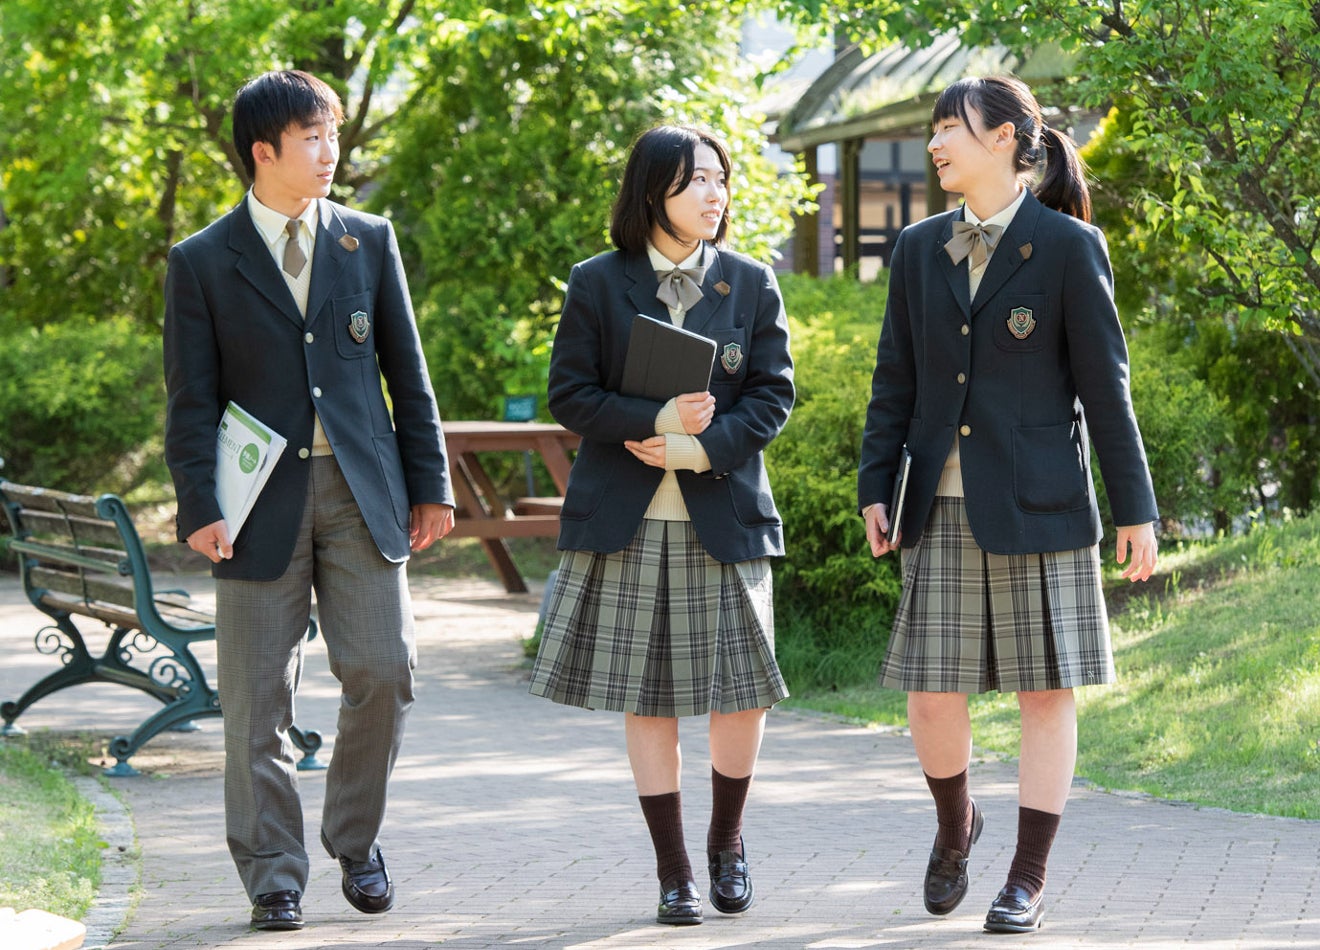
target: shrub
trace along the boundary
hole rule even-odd
[[[798,400],[787,427],[766,452],[771,482],[785,525],[787,555],[776,567],[777,654],[791,689],[802,690],[839,687],[866,681],[875,674],[885,646],[899,590],[898,558],[873,559],[866,545],[864,525],[856,510],[856,473],[874,356],[885,300],[885,283],[860,283],[853,274],[820,279],[785,274],[781,283],[790,318]]]
[[[13,481],[45,485],[82,493],[124,492],[140,482],[146,468],[154,478],[165,475],[159,456],[164,408],[159,336],[136,326],[130,319],[119,317],[96,321],[71,320],[35,329],[0,323],[0,447],[5,463],[2,476]]]

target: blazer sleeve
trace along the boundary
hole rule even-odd
[[[730,405],[721,406],[719,386],[711,385],[717,397],[716,412],[711,424],[697,437],[711,462],[709,476],[720,477],[737,468],[764,450],[786,425],[795,397],[794,380],[787,319],[781,295],[772,268],[758,264],[760,271],[750,336],[747,373]]]
[[[1095,447],[1115,524],[1122,526],[1145,524],[1159,519],[1147,458],[1130,395],[1130,365],[1127,347],[1114,302],[1113,278],[1103,232],[1088,227],[1071,243],[1064,281],[1066,292],[1063,314],[1070,366],[1091,439]]]
[[[382,257],[377,302],[377,317],[381,324],[376,343],[379,367],[388,387],[397,440],[410,504],[435,503],[455,506],[440,417],[423,352],[395,234],[391,223],[384,221],[386,251]]]
[[[908,231],[899,235],[892,255],[886,306],[877,351],[860,452],[858,475],[858,511],[874,503],[889,504],[899,455],[916,403],[916,372],[912,331],[906,287],[907,274],[904,265]]]
[[[183,542],[195,531],[222,518],[215,492],[216,431],[222,410],[218,400],[220,367],[210,309],[207,305],[202,285],[184,249],[177,245],[169,252],[165,291],[165,316],[163,332],[164,373],[168,393],[165,438],[165,457],[176,487],[177,503],[176,535]]]
[[[575,265],[570,273],[563,307],[553,343],[548,382],[548,409],[558,422],[579,436],[606,444],[645,439],[656,434],[656,420],[660,405],[651,400],[624,396],[615,391],[622,374],[623,359],[626,352],[626,331],[621,317],[610,312],[609,302],[618,288],[609,286],[611,279],[622,280],[621,255],[613,255],[611,260],[594,259]]]

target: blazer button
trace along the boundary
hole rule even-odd
[[[322,394],[322,391],[320,387],[314,387],[312,390],[312,395],[317,398],[320,398]]]
[[[970,328],[968,324],[963,324],[960,329],[961,334],[965,336],[970,333]]]
[[[959,373],[957,376],[957,382],[960,384],[964,384],[966,381],[966,375],[963,373]]]
[[[298,450],[298,457],[305,460],[310,457],[310,449],[305,447]]]
[[[959,434],[964,437],[970,436],[971,432],[971,427],[965,424],[959,427]]]
[[[304,337],[305,343],[310,344],[314,342],[314,336],[311,332],[307,332]]]

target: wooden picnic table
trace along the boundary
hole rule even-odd
[[[512,557],[505,539],[513,537],[557,537],[559,529],[559,516],[572,462],[569,453],[577,448],[581,438],[556,423],[463,420],[442,423],[458,505],[452,538],[477,537],[509,593],[524,593],[528,588]],[[506,498],[500,493],[482,462],[482,453],[534,452],[541,458],[556,487],[558,495]]]

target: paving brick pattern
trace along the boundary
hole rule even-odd
[[[654,863],[624,753],[619,717],[563,708],[529,696],[519,641],[533,629],[540,597],[507,595],[494,583],[425,579],[413,581],[420,641],[417,702],[393,783],[383,847],[399,893],[393,912],[369,918],[350,909],[340,894],[338,867],[314,846],[303,932],[251,934],[246,903],[223,842],[220,721],[207,719],[199,732],[163,734],[134,759],[143,777],[111,780],[115,795],[97,796],[107,820],[112,870],[90,915],[87,946],[131,950],[236,947],[322,948],[535,947],[612,948],[1058,948],[1320,948],[1320,822],[1244,815],[1077,787],[1069,804],[1051,860],[1045,928],[1027,937],[982,934],[983,915],[1005,875],[1015,840],[1015,766],[984,758],[973,766],[973,788],[986,813],[985,831],[971,858],[971,892],[963,905],[946,919],[928,916],[919,893],[934,826],[933,809],[906,736],[788,710],[772,712],[744,829],[758,900],[742,917],[723,917],[709,908],[702,927],[667,928],[654,925]],[[152,704],[111,687],[94,686],[46,699],[19,720],[29,729],[81,727],[92,721],[105,736],[128,729]],[[50,661],[31,650],[39,620],[10,575],[0,579],[0,698],[12,698]],[[684,720],[684,792],[689,848],[700,868],[710,796],[703,720]],[[337,695],[321,646],[312,647],[296,716],[303,725],[324,731],[331,751]],[[325,773],[302,773],[308,840],[315,844]],[[205,596],[208,581],[189,576],[183,585]],[[136,856],[137,878],[123,865]]]

